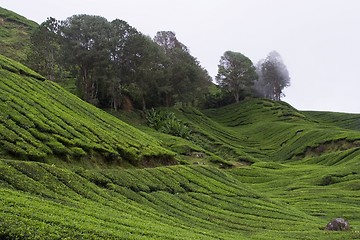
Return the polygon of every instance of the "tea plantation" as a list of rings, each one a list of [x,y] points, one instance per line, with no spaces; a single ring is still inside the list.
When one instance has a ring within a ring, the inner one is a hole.
[[[0,57],[1,98],[0,107],[0,130],[3,155],[7,155],[22,159],[47,162],[50,157],[60,158],[64,160],[79,159],[84,157],[101,160],[117,162],[120,164],[130,162],[136,165],[148,160],[160,161],[171,163],[174,154],[161,147],[159,141],[83,101],[71,94],[52,82],[44,80],[41,76],[21,65],[5,57]]]
[[[218,109],[199,110],[191,108],[161,109],[174,113],[177,119],[191,130],[189,136],[182,138],[159,132],[147,126],[144,119],[136,113],[116,113],[117,118],[88,104],[24,66],[7,58],[0,56],[0,239],[360,239],[360,115],[340,113],[312,112],[300,112],[285,103],[259,99],[246,101]],[[332,218],[343,217],[349,221],[351,230],[341,232],[325,231],[324,227]]]
[[[34,32],[38,25],[37,23],[26,18],[16,13],[4,8],[0,7],[0,54],[10,57],[13,59],[21,62],[25,62],[27,57],[26,54],[29,49],[29,46],[31,35]]]

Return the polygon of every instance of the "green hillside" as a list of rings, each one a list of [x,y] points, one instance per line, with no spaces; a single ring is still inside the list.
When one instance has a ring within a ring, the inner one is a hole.
[[[360,114],[336,113],[338,112],[305,112],[307,116],[311,117],[312,118],[316,121],[327,124],[327,125],[336,126],[342,128],[359,131],[360,129]]]
[[[285,103],[259,99],[245,101],[217,109],[199,110],[192,108],[170,108],[161,110],[173,113],[192,130],[189,138],[185,139],[158,132],[148,127],[142,116],[136,113],[120,113],[115,117],[85,102],[17,62],[1,56],[0,63],[0,239],[277,239],[360,239],[360,132],[357,124],[359,115],[318,112],[300,112]],[[325,226],[334,217],[343,217],[350,221],[351,230],[343,232],[324,231]]]
[[[11,158],[47,162],[53,159],[61,159],[66,161],[86,159],[97,161],[114,162],[118,164],[130,163],[134,165],[161,163],[165,164],[174,162],[172,153],[162,148],[157,140],[147,135],[89,104],[84,102],[74,95],[70,94],[53,82],[44,80],[41,76],[21,65],[5,57],[0,56],[0,83],[1,97],[0,106],[1,122],[0,129],[1,155]]]
[[[341,150],[348,150],[360,147],[360,133],[354,128],[355,116],[349,115],[353,117],[353,122],[342,123],[342,127],[335,127],[330,119],[336,121],[331,114],[316,121],[313,114],[307,112],[301,113],[284,102],[275,102],[268,100],[252,100],[243,102],[241,105],[231,105],[218,110],[207,110],[205,113],[213,120],[231,129],[234,135],[247,139],[248,146],[261,150],[262,155],[258,159],[267,161],[296,162],[305,158],[328,154],[332,154]]]
[[[26,52],[30,43],[30,38],[31,34],[35,29],[37,27],[37,23],[34,22],[9,10],[0,7],[0,54],[4,55],[13,59],[23,62],[26,58]]]

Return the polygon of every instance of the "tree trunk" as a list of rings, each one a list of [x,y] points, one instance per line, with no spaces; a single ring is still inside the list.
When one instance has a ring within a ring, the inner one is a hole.
[[[236,104],[237,103],[239,103],[240,96],[238,92],[234,92],[234,96]]]
[[[170,107],[170,97],[168,93],[166,93],[165,98],[166,103],[166,107]]]
[[[87,70],[84,66],[82,69],[82,86],[83,96],[84,100],[88,102],[90,99],[89,100],[88,89],[89,88],[88,85],[89,84],[88,81]]]
[[[146,105],[145,98],[146,97],[142,96],[142,110],[145,111],[146,109]]]

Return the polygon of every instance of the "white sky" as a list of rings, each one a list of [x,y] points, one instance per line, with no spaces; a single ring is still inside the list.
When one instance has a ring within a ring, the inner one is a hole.
[[[359,74],[360,66],[360,0],[354,0],[60,0],[56,1],[42,0],[0,0],[0,6],[15,12],[39,23],[45,21],[47,17],[52,16],[59,20],[63,20],[75,14],[87,14],[103,16],[110,21],[116,18],[127,21],[131,25],[143,33],[152,37],[160,30],[170,30],[175,32],[178,39],[188,47],[192,53],[209,72],[212,77],[216,75],[218,62],[223,53],[228,50],[240,52],[249,57],[255,64],[273,50],[279,52],[288,68],[291,79],[291,86],[285,90],[287,97],[283,99],[299,110],[316,110],[360,113],[360,78]]]

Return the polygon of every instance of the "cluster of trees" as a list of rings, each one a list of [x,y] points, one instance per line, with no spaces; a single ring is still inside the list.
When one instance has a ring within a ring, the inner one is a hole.
[[[207,72],[191,54],[187,47],[177,39],[175,33],[168,31],[158,32],[154,39],[144,35],[124,21],[116,19],[110,22],[103,17],[86,15],[75,15],[63,21],[59,21],[53,18],[49,18],[43,23],[39,27],[32,37],[32,44],[30,53],[28,57],[28,65],[51,80],[56,81],[69,77],[76,79],[77,93],[85,100],[100,107],[118,109],[126,102],[130,102],[143,109],[160,106],[171,106],[176,103],[195,104],[202,101],[211,82],[211,78]]]
[[[249,58],[238,52],[226,51],[220,60],[218,67],[218,73],[216,77],[217,82],[222,89],[225,90],[233,96],[235,102],[239,102],[241,98],[248,96],[254,96],[272,99],[273,100],[280,100],[281,97],[284,96],[283,89],[290,85],[290,79],[288,71],[280,56],[276,51],[270,52],[266,58],[259,61],[255,67]]]
[[[226,51],[220,60],[216,79],[218,86],[214,85],[208,73],[190,53],[189,49],[178,40],[174,32],[168,31],[159,31],[153,39],[144,35],[124,21],[117,19],[110,22],[101,16],[81,15],[74,15],[61,22],[51,17],[41,24],[33,34],[31,40],[31,50],[28,55],[28,65],[49,79],[55,81],[60,81],[64,79],[71,79],[76,82],[76,87],[78,95],[88,102],[103,108],[111,108],[116,110],[130,104],[144,110],[149,108],[161,106],[172,106],[177,103],[197,105],[202,104],[211,107],[224,105],[239,101],[247,96],[263,97],[278,100],[283,96],[283,89],[290,84],[289,74],[278,52],[272,52],[255,66],[249,58],[238,52]]]

